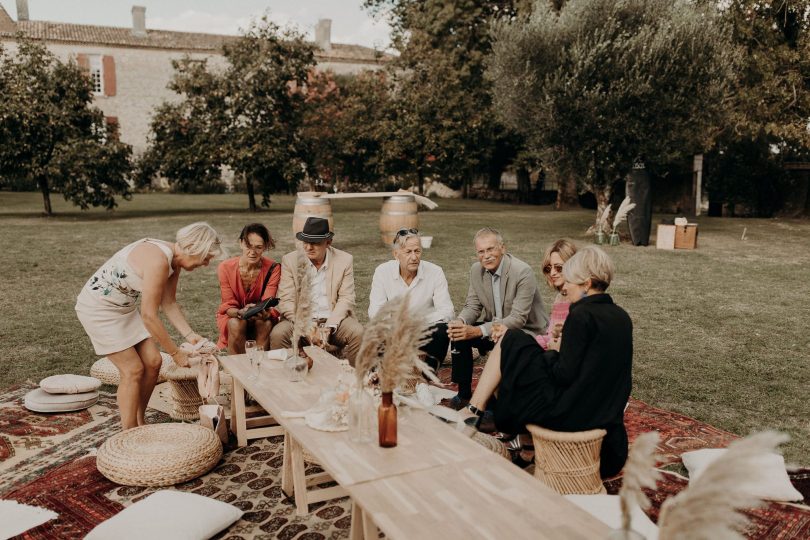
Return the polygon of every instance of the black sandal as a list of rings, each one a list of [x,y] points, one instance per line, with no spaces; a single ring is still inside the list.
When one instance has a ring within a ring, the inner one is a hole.
[[[480,426],[484,416],[485,412],[479,409],[473,405],[468,403],[465,407],[476,416],[471,417],[464,420],[465,424],[473,426],[477,431]]]

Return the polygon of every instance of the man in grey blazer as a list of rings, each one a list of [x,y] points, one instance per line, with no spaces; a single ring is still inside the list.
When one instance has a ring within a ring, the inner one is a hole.
[[[510,329],[520,329],[533,336],[546,331],[548,319],[533,271],[529,265],[507,253],[501,234],[496,230],[488,227],[477,231],[474,241],[478,262],[473,264],[470,271],[470,284],[464,307],[457,319],[448,326],[448,333],[451,340],[452,381],[458,384],[458,393],[449,404],[454,408],[459,409],[467,404],[472,394],[471,385],[473,368],[472,347],[477,348],[481,354],[492,349],[495,344],[489,339],[493,322],[498,322]]]

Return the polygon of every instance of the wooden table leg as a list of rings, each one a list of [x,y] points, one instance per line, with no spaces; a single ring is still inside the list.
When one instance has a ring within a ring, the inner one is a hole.
[[[296,509],[297,515],[303,516],[308,514],[308,507],[306,483],[305,466],[302,449],[299,443],[290,436],[288,438],[290,445],[291,468]]]
[[[294,489],[292,469],[292,463],[290,447],[291,447],[289,434],[284,430],[284,439],[283,458],[281,476],[281,490],[288,496],[294,495]]]
[[[231,415],[231,421],[232,431],[236,433],[238,447],[242,447],[247,445],[246,422],[245,393],[243,386],[236,378],[233,378],[232,404]]]
[[[368,512],[362,511],[361,515],[362,519],[363,535],[364,538],[369,540],[372,539],[378,539],[379,537],[378,529],[371,518],[370,514]]]
[[[363,532],[363,511],[356,502],[352,501],[352,508],[350,532],[350,540],[364,540]]]

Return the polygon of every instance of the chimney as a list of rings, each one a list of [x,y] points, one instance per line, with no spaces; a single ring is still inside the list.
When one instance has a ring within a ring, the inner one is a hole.
[[[17,21],[28,21],[29,19],[28,0],[16,0],[17,12]]]
[[[145,12],[146,8],[143,6],[133,6],[131,10],[132,16],[132,35],[139,37],[146,37],[145,22]]]
[[[325,51],[331,51],[332,48],[331,43],[331,19],[319,19],[315,27],[315,42],[318,47]]]

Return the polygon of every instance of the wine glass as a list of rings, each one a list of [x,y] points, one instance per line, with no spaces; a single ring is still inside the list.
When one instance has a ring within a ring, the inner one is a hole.
[[[331,332],[330,328],[324,323],[320,323],[318,326],[318,333],[320,340],[320,349],[325,350],[328,342],[329,336]]]
[[[263,347],[257,346],[254,352],[253,350],[251,363],[255,371],[255,373],[252,378],[257,380],[260,376],[262,363],[264,358],[264,352]]]
[[[255,353],[257,349],[257,342],[254,340],[246,340],[245,345],[245,352],[249,359],[252,368],[251,375],[247,378],[254,379],[256,378],[253,373],[255,359]]]

